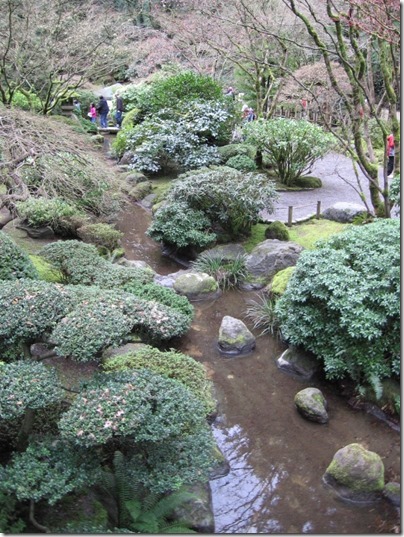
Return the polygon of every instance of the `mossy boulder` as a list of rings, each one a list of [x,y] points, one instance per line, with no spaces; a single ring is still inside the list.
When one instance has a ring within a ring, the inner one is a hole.
[[[104,143],[104,136],[100,134],[96,134],[91,136],[90,139],[94,144],[101,145]]]
[[[285,224],[279,221],[275,221],[268,225],[265,231],[265,239],[276,239],[282,241],[289,241],[289,233],[287,228]]]
[[[384,466],[381,458],[377,453],[366,450],[361,444],[353,443],[337,451],[323,476],[324,482],[334,488],[338,495],[351,501],[362,502],[367,502],[374,501],[380,498],[383,492],[385,484],[384,477]]]
[[[147,182],[143,182],[139,183],[132,188],[129,192],[129,196],[135,201],[139,201],[146,197],[146,196],[152,192],[152,183],[149,181],[145,181]]]
[[[235,318],[230,316],[224,316],[219,330],[218,347],[221,353],[235,356],[249,353],[255,348],[256,342],[255,337],[241,320]]]
[[[318,388],[308,387],[298,392],[295,396],[294,401],[297,409],[302,416],[311,421],[324,424],[328,422],[327,403],[322,393]]]
[[[193,272],[188,272],[180,275],[175,281],[173,285],[174,290],[180,295],[187,296],[189,300],[197,301],[200,300],[215,298],[219,296],[221,292],[215,279],[211,276],[205,273]]]

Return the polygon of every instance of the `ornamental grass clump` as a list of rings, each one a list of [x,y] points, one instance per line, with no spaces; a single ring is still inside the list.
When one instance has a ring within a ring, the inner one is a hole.
[[[247,276],[246,257],[245,255],[238,255],[234,258],[230,259],[224,255],[210,251],[208,252],[204,252],[199,255],[196,261],[192,262],[192,268],[199,272],[204,272],[214,277],[220,288],[224,290],[240,286]]]

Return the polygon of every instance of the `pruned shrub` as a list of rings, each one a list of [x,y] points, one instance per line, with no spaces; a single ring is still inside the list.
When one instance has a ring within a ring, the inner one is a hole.
[[[110,289],[117,287],[121,287],[130,281],[145,283],[150,282],[153,278],[153,273],[150,269],[124,267],[111,263],[100,256],[95,245],[73,240],[68,241],[60,241],[47,245],[41,250],[40,255],[54,266],[58,270],[62,273],[65,283],[88,285],[96,285],[101,288]]]
[[[174,245],[179,248],[184,248],[190,246],[195,246],[203,248],[214,243],[216,239],[216,234],[212,232],[210,219],[206,216],[202,210],[193,209],[186,203],[173,201],[172,203],[162,206],[155,214],[152,223],[147,230],[147,234],[156,241]]]
[[[226,165],[237,170],[242,171],[251,172],[256,170],[257,166],[254,160],[249,157],[245,155],[237,155],[232,157],[227,160]]]
[[[319,178],[311,176],[300,176],[293,181],[292,186],[296,187],[307,188],[321,188],[322,186],[322,182]]]
[[[133,281],[122,286],[122,289],[125,291],[145,300],[153,300],[177,310],[192,319],[194,314],[194,307],[189,301],[187,297],[179,295],[173,290],[153,283],[152,282],[144,284]]]
[[[57,322],[61,320],[70,308],[72,303],[71,297],[61,285],[32,280],[17,280],[0,282],[0,336],[6,343],[13,344],[20,341],[30,343],[39,340],[53,329]]]
[[[246,144],[238,143],[240,144],[230,144],[219,147],[218,150],[221,157],[223,163],[225,164],[230,158],[238,156],[246,156],[253,160],[255,158],[256,150],[254,146]]]
[[[33,279],[38,279],[39,275],[35,267],[26,252],[16,245],[12,239],[6,234],[0,230],[0,280],[11,280],[24,278]]]
[[[285,224],[279,221],[275,221],[268,225],[268,226],[265,230],[265,239],[276,239],[282,241],[289,241],[289,233],[287,228]]]
[[[192,229],[188,229],[190,213],[197,217],[200,224],[196,229],[203,234],[197,237],[201,246],[208,244],[207,230],[211,236],[211,231],[228,235],[232,239],[237,239],[250,233],[252,225],[258,221],[259,213],[264,208],[271,212],[276,195],[274,184],[265,175],[249,173],[245,174],[231,168],[222,166],[222,167],[205,168],[183,174],[171,185],[166,198],[165,206],[155,213],[155,219],[147,232],[153,239],[170,243],[180,246],[195,244]],[[177,212],[174,208],[180,209],[180,217]],[[205,237],[204,245],[200,239]],[[186,229],[188,237],[184,234]]]
[[[277,302],[276,311],[284,338],[294,345],[299,345],[311,351],[324,361],[324,367],[327,378],[334,379],[349,377],[359,384],[371,384],[377,392],[381,379],[400,375],[400,221],[386,218],[363,226],[353,226],[327,240],[319,241],[315,250],[302,252],[285,292]]]
[[[106,372],[121,371],[133,369],[147,369],[158,374],[175,380],[181,383],[191,390],[203,403],[208,415],[213,414],[217,406],[212,395],[212,383],[207,379],[205,368],[198,362],[189,356],[173,350],[167,351],[161,351],[156,348],[150,346],[146,346],[136,351],[110,358],[104,363],[103,368]]]

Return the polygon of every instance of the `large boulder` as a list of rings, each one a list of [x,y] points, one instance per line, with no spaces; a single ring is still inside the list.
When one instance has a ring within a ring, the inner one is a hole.
[[[219,331],[218,348],[223,354],[232,355],[240,355],[249,353],[255,348],[256,340],[254,336],[241,320],[228,316],[224,316]]]
[[[312,378],[320,368],[320,364],[314,355],[297,347],[291,346],[285,350],[277,360],[277,364],[278,368],[288,373],[306,380]]]
[[[338,495],[350,501],[365,502],[373,501],[379,499],[383,492],[385,483],[384,478],[384,466],[381,458],[377,453],[366,450],[361,444],[353,443],[337,451],[323,476],[324,482],[334,488]]]
[[[179,294],[186,296],[190,300],[197,301],[216,298],[221,294],[221,292],[215,279],[211,276],[205,273],[194,272],[192,271],[188,271],[177,277],[173,285],[174,290]]]
[[[246,265],[248,273],[248,280],[253,288],[263,288],[277,272],[291,266],[295,266],[303,247],[290,241],[282,241],[275,239],[269,239],[257,245],[251,253],[246,258]]]
[[[180,506],[176,507],[173,513],[175,519],[176,519],[186,522],[191,529],[198,533],[214,534],[215,530],[214,519],[209,483],[200,483],[188,486],[183,489],[194,495],[194,498],[183,502]]]
[[[349,223],[353,221],[355,217],[362,215],[367,212],[364,206],[360,204],[345,202],[339,202],[326,209],[322,213],[323,217],[327,219],[343,223]]]
[[[327,403],[322,393],[318,388],[309,387],[300,391],[295,395],[294,402],[300,414],[308,420],[323,424],[328,422]]]

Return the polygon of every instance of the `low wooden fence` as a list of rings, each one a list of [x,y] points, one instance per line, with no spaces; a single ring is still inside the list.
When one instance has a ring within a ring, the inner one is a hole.
[[[293,213],[294,209],[309,207],[313,207],[313,203],[309,204],[296,206],[292,206],[276,207],[276,211],[281,210],[287,210],[287,218],[286,225],[291,228],[293,221]],[[321,201],[317,201],[315,215],[316,219],[320,219],[321,211]]]

